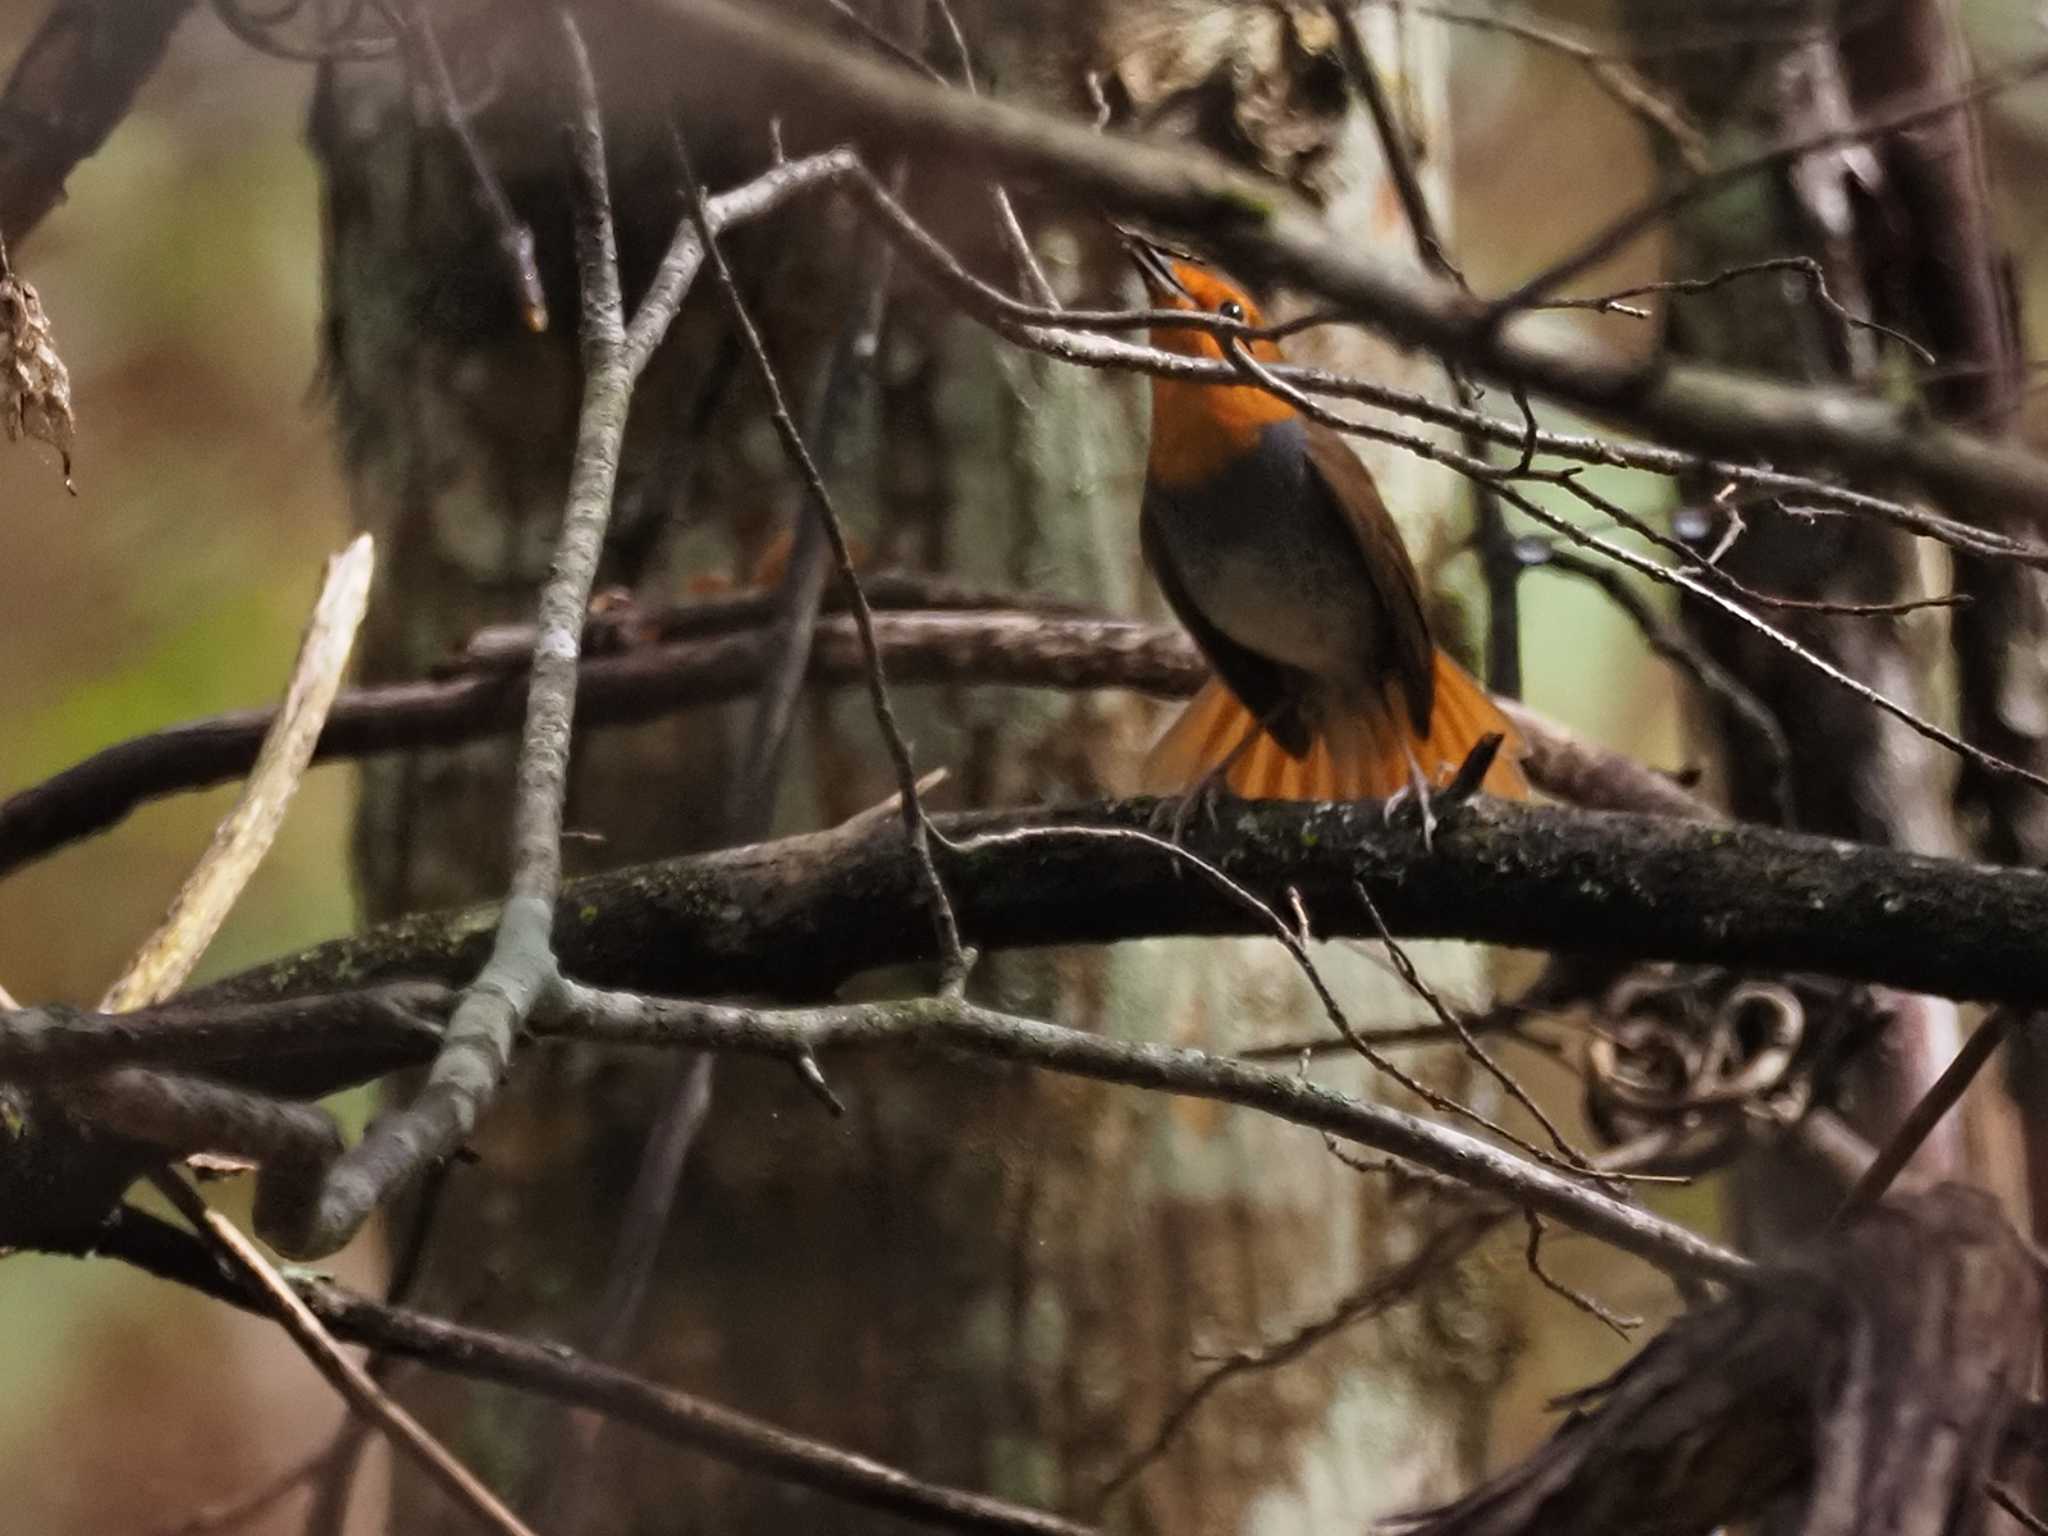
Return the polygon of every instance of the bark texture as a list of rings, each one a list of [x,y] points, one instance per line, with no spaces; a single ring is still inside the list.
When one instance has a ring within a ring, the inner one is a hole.
[[[832,1121],[779,1066],[722,1062],[628,1364],[934,1478],[1079,1510],[1202,1370],[1195,1355],[1255,1343],[1313,1317],[1417,1242],[1416,1220],[1305,1134],[1225,1112],[985,1067],[879,1061],[834,1072],[849,1115]],[[367,646],[372,677],[417,675],[477,624],[525,617],[560,510],[577,384],[573,336],[523,334],[454,135],[395,67],[348,65],[326,76],[313,128],[328,183],[330,369],[357,512],[390,552]],[[895,282],[873,365],[845,387],[830,461],[835,493],[876,558],[1123,608],[1157,605],[1141,588],[1134,533],[1146,405],[1141,388],[1004,351],[911,284]],[[1335,1338],[1296,1365],[1229,1385],[1106,1514],[1125,1529],[1350,1531],[1372,1513],[1446,1494],[1472,1472],[1507,1342],[1471,1270],[1449,1270],[1414,1303]],[[1380,242],[1404,238],[1369,121],[1352,103],[1321,6],[1146,0],[1019,6],[960,6],[982,86],[1085,111],[1084,74],[1107,76],[1118,108],[1295,178],[1324,199],[1334,227]],[[450,1189],[429,1267],[432,1300],[499,1327],[585,1339],[664,1070],[641,1059],[531,1048]],[[652,601],[746,570],[764,540],[802,511],[705,280],[641,391],[624,464],[613,579]],[[991,1000],[1111,1034],[1229,1048],[1298,1035],[1316,1021],[1308,988],[1272,946],[1213,942],[990,960],[975,981]],[[994,804],[1122,789],[1152,721],[1137,701],[929,690],[900,699],[921,766],[951,770],[943,804]],[[366,916],[494,893],[503,878],[505,752],[486,745],[379,766],[366,777],[356,848]],[[544,13],[482,0],[437,22],[485,148],[537,238],[553,309],[573,314],[556,75]],[[572,848],[583,868],[718,841],[747,716],[736,709],[579,742],[570,825],[599,835]],[[872,255],[840,213],[812,203],[730,243],[801,419],[820,421],[828,363],[876,279]],[[887,1522],[618,1435],[602,1438],[588,1530],[882,1528]],[[645,15],[593,6],[630,297],[681,210],[667,139],[667,52]],[[545,1497],[562,1421],[505,1395],[442,1385],[416,1393],[431,1422],[499,1488],[529,1510]],[[809,705],[778,808],[782,826],[829,823],[890,789],[866,709],[852,694]],[[764,164],[771,104],[694,58],[683,126],[714,187]],[[1414,121],[1432,186],[1445,169],[1440,35],[1371,7],[1361,19]],[[1085,209],[1024,210],[1057,284],[1070,299],[1132,289]],[[913,162],[911,200],[984,271],[1009,281],[986,189]],[[1426,553],[1452,489],[1418,463],[1376,463]],[[1363,1019],[1413,1012],[1383,975],[1341,949],[1327,959]],[[874,22],[955,75],[945,30],[918,5],[887,5]],[[393,1520],[414,1532],[456,1528],[446,1507],[401,1476]],[[1458,954],[1447,986],[1471,994],[1479,969]],[[800,104],[786,104],[790,152],[805,150]],[[1421,383],[1428,363],[1373,361]]]

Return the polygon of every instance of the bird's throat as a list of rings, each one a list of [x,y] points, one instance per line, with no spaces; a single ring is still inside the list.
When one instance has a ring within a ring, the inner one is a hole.
[[[1155,377],[1148,476],[1153,485],[1166,489],[1186,488],[1211,481],[1258,446],[1261,433],[1268,426],[1297,416],[1289,404],[1256,387],[1211,384]]]

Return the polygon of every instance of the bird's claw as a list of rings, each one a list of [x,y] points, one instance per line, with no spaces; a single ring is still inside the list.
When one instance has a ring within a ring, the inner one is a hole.
[[[1212,770],[1182,795],[1159,802],[1151,816],[1152,830],[1177,846],[1182,844],[1189,824],[1199,819],[1211,831],[1221,830],[1221,802],[1232,797],[1221,770]]]
[[[1419,767],[1411,757],[1408,764],[1409,783],[1384,800],[1382,811],[1384,825],[1391,825],[1397,812],[1412,800],[1417,810],[1422,842],[1426,852],[1434,852],[1434,837],[1438,824],[1431,793]]]
[[[1390,825],[1397,810],[1412,798],[1417,807],[1423,844],[1426,851],[1433,852],[1435,832],[1440,824],[1438,809],[1451,810],[1463,804],[1479,793],[1504,741],[1501,733],[1488,733],[1476,742],[1447,783],[1440,789],[1432,792],[1413,756],[1408,760],[1408,783],[1384,801],[1383,818]]]

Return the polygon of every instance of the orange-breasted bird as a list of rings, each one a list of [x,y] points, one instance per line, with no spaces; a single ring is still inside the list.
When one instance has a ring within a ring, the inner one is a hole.
[[[1481,787],[1496,796],[1526,797],[1517,734],[1485,691],[1432,637],[1416,569],[1367,469],[1338,435],[1263,388],[1154,377],[1148,466],[1141,517],[1142,553],[1165,596],[1217,673],[1168,727],[1145,764],[1145,788],[1173,794],[1218,784],[1245,798],[1335,800],[1390,797],[1415,786],[1438,787],[1488,733],[1505,739]],[[1204,268],[1132,241],[1130,246],[1155,307],[1208,311],[1255,326],[1263,324],[1249,297]],[[1160,324],[1151,331],[1155,347],[1195,357],[1227,360],[1215,333]],[[1237,342],[1258,363],[1281,360],[1272,340]]]

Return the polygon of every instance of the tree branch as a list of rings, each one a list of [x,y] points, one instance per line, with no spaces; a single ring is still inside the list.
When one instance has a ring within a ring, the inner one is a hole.
[[[672,1443],[848,1501],[932,1525],[1026,1536],[1093,1536],[1089,1527],[998,1499],[923,1481],[884,1463],[803,1437],[734,1410],[591,1361],[563,1346],[496,1333],[377,1302],[317,1276],[298,1271],[287,1277],[293,1293],[336,1338],[441,1369],[592,1408]],[[97,1237],[92,1250],[247,1310],[262,1311],[261,1301],[225,1276],[201,1243],[166,1223],[125,1206]]]
[[[58,0],[17,59],[0,96],[0,234],[17,247],[63,197],[64,182],[76,165],[97,151],[132,106],[136,93],[156,68],[174,30],[191,8],[192,0]]]
[[[1968,999],[2039,1004],[2048,994],[2048,876],[1752,827],[1479,801],[1449,811],[1430,852],[1407,825],[1388,826],[1378,805],[1232,804],[1226,828],[1190,827],[1186,847],[1283,910],[1292,888],[1318,916],[1320,937],[1378,937],[1351,884],[1362,881],[1390,932],[1562,951],[1826,974]],[[660,991],[817,998],[859,971],[936,958],[913,872],[893,826],[804,836],[629,868],[569,884],[556,922],[563,965],[596,984]],[[1086,806],[937,817],[939,863],[966,933],[985,948],[1104,942],[1172,935],[1263,934],[1263,920],[1134,840],[1048,836],[1047,828],[1144,827],[1157,804],[1143,799]],[[489,945],[493,907],[410,917],[299,953],[190,994],[187,1002],[250,1001],[410,977],[460,982]]]
[[[1688,364],[1626,362],[1579,338],[1497,325],[1491,308],[1446,279],[1373,259],[1330,239],[1321,221],[1286,189],[1241,172],[1216,156],[1097,133],[1084,124],[939,86],[833,46],[786,21],[766,19],[723,0],[644,0],[676,20],[724,70],[744,64],[773,89],[799,93],[816,130],[878,137],[922,153],[943,149],[954,163],[1039,180],[1075,197],[1091,197],[1202,241],[1244,272],[1279,278],[1331,300],[1399,342],[1437,351],[1482,374],[1526,386],[1695,451],[1800,463],[1827,462],[1877,478],[1900,476],[1939,497],[1982,497],[2048,513],[2048,462],[2008,446],[1927,422],[1907,406]]]
[[[900,684],[1020,686],[1067,690],[1122,688],[1173,698],[1190,695],[1207,675],[1206,665],[1181,631],[1093,615],[993,610],[971,613],[909,612],[877,616],[874,636],[892,677]],[[109,828],[147,800],[232,779],[249,767],[272,717],[248,710],[167,728],[106,749],[0,803],[0,877],[71,842]],[[318,761],[460,744],[517,729],[522,672],[496,667],[496,632],[487,637],[492,669],[483,675],[362,689],[341,695],[315,752]],[[672,642],[582,661],[577,727],[646,721],[689,707],[751,695],[773,660],[774,630],[755,628],[718,637]],[[1712,819],[1721,814],[1654,771],[1610,751],[1573,739],[1554,724],[1515,705],[1514,719],[1533,755],[1524,768],[1544,790],[1574,804]],[[826,619],[819,627],[807,677],[813,687],[841,687],[864,677],[859,639],[849,620]],[[725,605],[729,617],[760,625],[766,605],[744,600]],[[686,633],[709,615],[683,608],[671,618]],[[525,657],[531,632],[515,629],[506,637]]]

